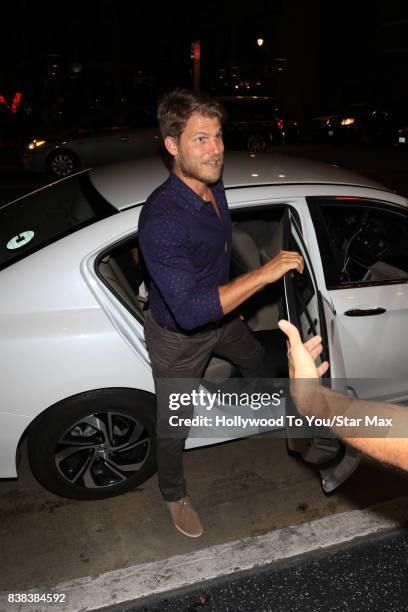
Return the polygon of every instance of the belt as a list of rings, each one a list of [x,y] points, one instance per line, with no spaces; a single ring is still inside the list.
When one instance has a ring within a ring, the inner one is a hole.
[[[164,325],[159,322],[155,319],[154,320],[159,327],[164,330],[173,332],[182,333],[180,329],[169,325]]]

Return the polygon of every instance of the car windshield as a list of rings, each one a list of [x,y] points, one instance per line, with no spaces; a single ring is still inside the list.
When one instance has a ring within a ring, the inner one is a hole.
[[[91,182],[88,173],[83,173],[47,186],[12,203],[0,207],[0,270],[65,236],[101,219],[105,218],[118,212],[100,195]]]

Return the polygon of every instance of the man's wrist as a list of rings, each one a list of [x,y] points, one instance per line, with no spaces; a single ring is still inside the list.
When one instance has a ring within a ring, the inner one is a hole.
[[[268,280],[265,274],[264,267],[265,266],[261,266],[250,273],[253,277],[254,285],[255,290],[258,291],[260,290],[267,285],[269,281]]]

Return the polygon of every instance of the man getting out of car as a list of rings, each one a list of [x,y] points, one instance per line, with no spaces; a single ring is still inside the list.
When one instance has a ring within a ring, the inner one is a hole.
[[[139,238],[142,251],[151,279],[149,298],[150,309],[145,322],[145,334],[157,391],[159,379],[197,379],[202,377],[212,352],[225,357],[238,367],[242,376],[250,378],[260,374],[265,352],[245,324],[234,311],[240,304],[269,283],[275,282],[291,269],[303,272],[303,259],[298,253],[282,251],[265,265],[228,283],[231,245],[231,220],[221,178],[224,148],[222,136],[223,111],[221,105],[202,94],[178,89],[162,97],[158,107],[158,119],[165,147],[172,158],[172,171],[168,179],[151,194],[143,208],[139,223]],[[157,441],[157,459],[160,490],[167,503],[175,526],[188,537],[199,537],[203,530],[199,517],[190,504],[183,474],[183,460],[184,438],[159,437]],[[158,421],[167,417],[158,401]]]

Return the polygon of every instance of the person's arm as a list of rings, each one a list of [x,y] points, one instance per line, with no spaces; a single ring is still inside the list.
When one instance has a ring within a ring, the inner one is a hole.
[[[377,460],[402,469],[408,472],[408,438],[343,438],[347,443],[363,453]]]
[[[275,282],[291,270],[296,270],[301,273],[303,272],[304,264],[302,256],[298,252],[280,251],[277,255],[264,265],[252,271],[241,276],[226,284],[219,287],[219,297],[222,310],[224,314],[229,313],[258,291],[262,289],[268,284]]]
[[[269,283],[277,280],[288,271],[293,269],[303,272],[303,259],[298,253],[282,251],[267,264],[224,285],[202,286],[197,283],[195,270],[193,264],[193,256],[184,219],[171,216],[169,212],[167,217],[163,215],[159,218],[153,216],[139,226],[139,240],[144,259],[150,275],[159,289],[178,324],[183,329],[190,330],[221,319],[226,314],[232,311],[249,297]]]
[[[383,403],[352,399],[326,388],[319,384],[318,378],[326,372],[329,366],[328,362],[324,362],[317,368],[314,361],[322,351],[321,336],[316,336],[303,344],[298,331],[296,327],[287,321],[281,320],[278,325],[288,338],[288,351],[289,373],[293,383],[291,387],[291,392],[300,414],[304,416],[317,416],[330,419],[334,416],[339,415],[347,418],[349,423],[353,421],[358,422],[358,418],[364,420],[365,415],[375,414],[379,419],[391,419],[393,430],[406,437],[393,438],[387,437],[357,437],[361,426],[334,426],[332,430],[347,443],[363,453],[375,459],[408,471],[408,415],[403,407]],[[384,428],[385,435],[389,434],[390,426]],[[349,437],[351,431],[355,437]]]

